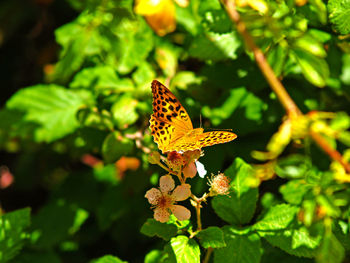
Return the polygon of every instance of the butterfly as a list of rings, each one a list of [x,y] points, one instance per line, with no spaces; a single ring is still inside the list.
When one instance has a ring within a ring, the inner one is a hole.
[[[174,151],[181,152],[190,151],[217,144],[229,142],[233,140],[238,136],[235,133],[227,131],[216,131],[204,132],[204,128],[193,128],[192,122],[185,109],[177,99],[172,92],[157,80],[153,80],[151,87],[152,88],[153,102],[153,113],[150,120],[150,125],[151,133],[160,150],[164,153]]]

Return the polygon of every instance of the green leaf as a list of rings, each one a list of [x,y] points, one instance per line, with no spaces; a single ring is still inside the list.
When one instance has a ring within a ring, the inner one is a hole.
[[[196,35],[199,27],[196,19],[196,15],[194,11],[194,7],[195,5],[193,2],[189,1],[189,5],[188,6],[184,8],[177,5],[176,6],[176,21],[178,25],[182,26],[186,30],[192,35]]]
[[[154,43],[152,30],[150,28],[143,19],[139,18],[139,19],[131,21],[123,21],[117,29],[116,34],[119,40],[117,44],[113,47],[116,49],[117,65],[117,71],[122,74],[126,74],[131,72],[132,70],[143,62],[153,48]]]
[[[190,239],[186,236],[180,235],[176,237],[174,237],[170,240],[170,244],[175,255],[178,263],[199,263],[200,261],[200,249],[198,244],[192,239]]]
[[[285,229],[293,220],[298,210],[298,208],[297,207],[285,204],[281,204],[271,207],[269,210],[264,216],[264,217],[255,224],[254,223],[253,229],[262,231],[277,230]]]
[[[302,36],[296,39],[295,40],[292,44],[295,48],[301,49],[306,51],[313,55],[321,58],[325,58],[327,55],[322,43],[315,38],[310,34],[307,33]]]
[[[258,190],[255,188],[250,188],[249,183],[249,177],[253,171],[250,165],[249,165],[239,158],[236,158],[233,164],[225,171],[225,175],[232,179],[232,183],[231,181],[232,193],[228,196],[217,196],[212,200],[212,204],[213,208],[218,215],[224,220],[230,223],[239,225],[248,223],[251,219],[255,211],[256,204],[258,196]]]
[[[193,85],[198,85],[202,83],[202,79],[201,77],[197,77],[195,73],[191,71],[180,71],[182,72],[178,72],[174,77],[171,82],[171,87],[175,87],[181,89],[187,89],[188,86]]]
[[[94,175],[94,176],[97,181],[104,182],[108,183],[112,185],[117,183],[119,180],[118,176],[117,175],[117,170],[115,164],[110,164],[108,165],[98,165],[94,166],[94,171],[93,169]]]
[[[9,109],[19,110],[25,112],[25,121],[30,124],[35,123],[41,125],[35,129],[35,140],[38,142],[51,142],[61,138],[71,133],[77,129],[79,125],[76,116],[78,109],[86,104],[90,103],[90,93],[81,92],[75,92],[56,85],[39,85],[26,88],[20,90],[7,101],[6,107]]]
[[[201,35],[194,39],[188,51],[190,56],[204,61],[208,60],[219,61],[230,59],[236,59],[237,57],[236,50],[241,46],[241,42],[235,33],[231,33],[220,34],[212,32],[207,32],[205,35]]]
[[[107,230],[112,224],[114,222],[124,215],[128,212],[130,208],[130,204],[126,200],[123,194],[122,189],[120,185],[116,185],[111,187],[105,191],[100,201],[97,206],[97,214],[96,212],[98,227],[103,231]]]
[[[120,259],[117,257],[110,255],[106,255],[97,259],[95,259],[89,262],[92,263],[125,263],[128,261],[124,261]]]
[[[47,262],[54,263],[61,263],[61,261],[58,255],[53,252],[47,252],[41,251],[39,252],[23,252],[15,258],[15,263],[34,263],[32,262],[39,263],[49,263]]]
[[[227,226],[223,227],[223,228],[226,245],[226,247],[214,250],[214,262],[219,263],[259,263],[262,255],[261,242],[259,237],[257,234],[243,235],[237,235],[232,227]]]
[[[111,163],[116,161],[123,156],[128,154],[132,152],[133,146],[133,142],[130,140],[124,137],[119,133],[121,132],[113,132],[108,135],[105,139],[102,146],[102,152],[104,159],[107,163]]]
[[[32,225],[33,231],[31,238],[36,247],[43,248],[49,248],[59,243],[73,234],[77,232],[88,217],[88,212],[84,210],[79,208],[75,205],[69,203],[63,200],[52,203],[45,206],[33,217],[33,221]]]
[[[292,240],[292,249],[296,249],[304,246],[308,248],[313,249],[317,248],[320,245],[322,237],[323,236],[319,235],[311,236],[306,227],[302,227],[293,231]]]
[[[157,263],[164,262],[165,260],[168,256],[164,251],[158,250],[154,249],[156,250],[150,250],[152,251],[148,252],[146,256],[145,255],[144,263]]]
[[[1,118],[0,127],[0,133],[3,133],[3,137],[0,140],[0,145],[4,145],[8,142],[10,138],[15,137],[26,138],[31,137],[35,130],[38,126],[38,124],[26,122],[24,118],[26,114],[22,111],[4,108],[0,110],[0,120]],[[11,151],[10,148],[6,150]]]
[[[279,76],[283,73],[283,69],[286,61],[287,56],[287,52],[286,48],[285,48],[280,45],[276,45],[275,47],[271,47],[267,54],[267,59],[269,64],[273,69],[276,75]]]
[[[145,62],[141,63],[136,71],[132,74],[132,78],[136,84],[141,86],[144,85],[150,85],[150,84],[154,78],[155,80],[156,75],[154,70],[149,63]]]
[[[304,196],[311,188],[309,185],[306,185],[304,180],[292,180],[281,186],[279,190],[285,200],[289,203],[295,205],[301,204],[302,201]]]
[[[94,128],[98,129],[102,131],[109,130],[113,130],[114,126],[113,119],[110,112],[106,110],[99,111],[94,108],[83,108],[78,111],[77,115],[77,119],[78,119],[81,125],[81,126]]]
[[[341,243],[338,240],[332,233],[328,234],[327,234],[324,238],[321,246],[317,253],[316,258],[318,263],[326,263],[330,262],[335,263],[342,263],[345,257],[345,250]]]
[[[348,0],[329,0],[327,6],[329,14],[329,18],[330,20],[333,24],[336,30],[341,34],[349,34],[350,32],[350,22],[349,18],[350,14],[350,1]]]
[[[177,260],[171,245],[169,241],[164,247],[164,248],[163,252],[164,250],[165,255],[161,262],[170,263],[177,263]]]
[[[165,240],[170,240],[171,237],[175,236],[177,232],[177,228],[176,225],[172,224],[167,224],[161,223],[153,219],[147,219],[147,220],[143,225],[140,231],[145,235],[149,236],[150,237],[157,236]]]
[[[214,125],[218,125],[225,120],[232,116],[236,111],[244,109],[244,114],[246,119],[256,121],[261,120],[264,107],[265,107],[263,101],[245,88],[243,87],[239,87],[230,90],[229,94],[227,94],[226,100],[222,103],[220,107],[212,108],[207,107],[209,106],[204,106],[202,111],[204,116],[211,119],[211,120]]]
[[[159,44],[164,42],[160,42],[157,47],[155,51],[155,59],[160,68],[161,68],[164,75],[172,78],[175,74],[177,70],[178,66],[178,58],[180,54],[180,49],[174,46],[175,45],[163,44]],[[153,70],[153,75],[155,75],[154,71]]]
[[[136,110],[137,105],[139,101],[136,100],[131,96],[127,94],[122,94],[118,99],[118,101],[113,104],[111,110],[112,115],[119,129],[124,129],[128,127],[130,125],[136,122],[139,116]]]
[[[342,72],[340,76],[340,78],[344,84],[349,85],[350,85],[350,54],[344,54],[342,57]]]
[[[24,231],[30,224],[30,208],[24,208],[16,211],[4,214],[0,218],[0,262],[7,262],[18,254],[24,244],[26,239],[28,239],[28,234]]]
[[[309,2],[311,5],[313,10],[317,15],[320,22],[324,25],[327,23],[327,11],[326,4],[321,0],[310,0]]]
[[[60,59],[55,66],[54,79],[58,79],[61,81],[65,81],[76,71],[81,67],[88,55],[99,54],[102,48],[101,43],[102,43],[100,34],[96,27],[89,27],[89,25],[94,19],[94,14],[89,12],[82,12],[77,19],[56,29],[55,34],[57,43],[61,45],[62,49],[60,55]]]
[[[288,230],[269,232],[259,232],[259,235],[263,236],[272,246],[278,247],[284,251],[294,256],[311,258],[315,256],[320,240],[320,236],[313,237],[309,234],[303,229],[301,230],[296,229],[292,230]]]
[[[308,156],[299,154],[292,154],[285,158],[282,158],[277,161],[277,165],[275,169],[277,175],[283,178],[291,179],[304,178],[306,175],[310,170],[312,166],[310,158]]]
[[[82,70],[76,74],[73,80],[70,84],[70,88],[81,89],[92,89],[98,92],[106,91],[121,92],[130,92],[134,90],[133,84],[131,80],[125,78],[121,79],[117,76],[116,72],[113,67],[109,66],[98,66],[90,68],[86,68]]]
[[[223,231],[218,227],[209,227],[205,229],[200,231],[196,236],[199,240],[200,244],[205,248],[209,248],[210,247],[215,248],[219,248],[224,247],[227,245],[225,243]]]
[[[228,33],[232,31],[232,23],[224,9],[220,9],[216,10],[212,10],[208,11],[203,14],[203,18],[202,25],[205,27],[207,31],[211,31],[217,33]]]
[[[294,49],[290,51],[296,61],[299,65],[301,69],[303,74],[308,81],[314,85],[319,87],[323,87],[326,85],[326,81],[330,74],[328,65],[325,59],[317,57],[306,51],[299,49]]]

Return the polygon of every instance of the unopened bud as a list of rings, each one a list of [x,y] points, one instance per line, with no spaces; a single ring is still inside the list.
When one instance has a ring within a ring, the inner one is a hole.
[[[148,159],[149,163],[154,164],[158,164],[160,161],[160,153],[156,151],[151,152],[148,156]]]

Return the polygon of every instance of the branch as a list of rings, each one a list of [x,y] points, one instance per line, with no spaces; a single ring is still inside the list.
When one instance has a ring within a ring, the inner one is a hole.
[[[330,146],[326,140],[318,133],[314,131],[310,130],[310,135],[313,139],[319,146],[322,150],[328,154],[332,159],[338,162],[343,166],[347,173],[350,173],[350,164],[345,161],[340,153],[334,149],[330,147]]]
[[[277,96],[279,100],[285,109],[289,117],[298,115],[302,115],[301,111],[297,106],[273,71],[259,47],[255,44],[254,40],[247,30],[247,29],[244,23],[240,18],[240,16],[236,9],[235,4],[235,0],[221,0],[230,18],[236,25],[237,31],[240,33],[249,49],[253,52],[257,64],[268,83]],[[320,134],[316,132],[310,131],[310,135],[317,144],[334,160],[340,163],[349,174],[350,172],[350,164],[345,161],[340,153],[336,150],[331,148],[329,144],[324,140]]]
[[[248,47],[253,53],[255,57],[256,62],[267,81],[272,89],[275,93],[285,109],[288,115],[296,115],[301,114],[301,112],[286,90],[282,84],[278,79],[274,73],[274,72],[268,63],[262,51],[256,45],[252,37],[247,30],[245,24],[241,21],[240,16],[236,9],[234,0],[223,0],[223,3],[230,18],[236,25],[237,30],[242,36],[245,42]]]

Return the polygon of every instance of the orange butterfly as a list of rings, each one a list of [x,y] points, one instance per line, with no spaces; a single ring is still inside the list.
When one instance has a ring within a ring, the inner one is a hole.
[[[160,150],[164,153],[172,151],[183,152],[190,151],[217,144],[229,142],[233,140],[238,136],[235,133],[227,131],[219,131],[203,132],[203,128],[198,128],[194,129],[190,118],[185,109],[170,90],[156,80],[153,80],[152,84],[153,104],[153,113],[150,120],[150,125],[151,133]]]

